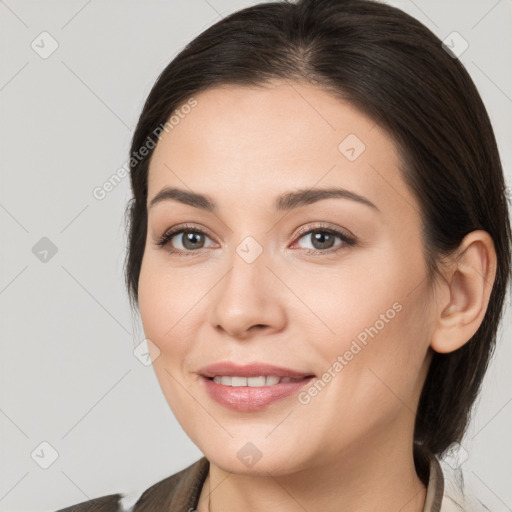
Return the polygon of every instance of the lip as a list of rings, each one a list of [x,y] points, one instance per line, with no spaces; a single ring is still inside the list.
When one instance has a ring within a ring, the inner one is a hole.
[[[202,368],[199,372],[201,382],[209,396],[218,403],[230,409],[237,411],[257,411],[281,399],[297,393],[305,386],[311,382],[315,377],[312,373],[302,372],[282,367],[260,363],[253,363],[245,365],[237,365],[232,362],[221,362]],[[234,387],[217,383],[211,379],[215,376],[240,376],[244,377],[257,376],[267,376],[288,377],[301,380],[294,382],[281,383],[271,386],[252,386]]]
[[[258,362],[242,365],[238,365],[230,361],[225,361],[206,366],[198,371],[201,376],[209,378],[216,376],[240,376],[244,377],[257,376],[271,376],[296,378],[300,378],[314,376],[311,372],[302,372],[287,368]]]

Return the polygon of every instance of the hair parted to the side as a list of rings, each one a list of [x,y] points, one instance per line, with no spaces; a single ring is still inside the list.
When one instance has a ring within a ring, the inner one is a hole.
[[[497,272],[487,311],[480,327],[471,340],[453,353],[434,353],[419,403],[414,434],[414,442],[440,456],[452,442],[460,442],[469,422],[472,409],[493,351],[509,282],[511,233],[503,171],[492,126],[476,87],[462,64],[443,49],[439,38],[420,22],[398,9],[372,0],[283,0],[251,6],[227,16],[200,34],[181,51],[160,74],[145,103],[133,137],[130,155],[137,151],[157,127],[166,123],[173,111],[195,94],[217,85],[265,86],[266,81],[276,79],[306,81],[345,99],[379,123],[396,143],[400,154],[402,176],[420,204],[423,226],[422,232],[429,283],[439,276],[440,262],[457,248],[465,235],[474,230],[483,229],[491,235],[497,255]],[[151,151],[140,161],[130,160],[133,197],[127,206],[128,254],[125,264],[126,283],[132,308],[138,307],[138,283],[147,232],[147,183]]]

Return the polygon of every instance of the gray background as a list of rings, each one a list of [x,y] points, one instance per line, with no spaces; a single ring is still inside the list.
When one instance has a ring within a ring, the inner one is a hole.
[[[132,351],[144,338],[139,319],[130,313],[123,284],[122,268],[125,254],[124,208],[130,194],[127,177],[100,202],[91,193],[127,161],[131,134],[144,100],[159,73],[188,41],[227,13],[257,3],[241,0],[134,1],[98,0],[34,1],[0,0],[2,61],[0,79],[2,173],[0,194],[1,252],[0,297],[1,316],[0,511],[49,511],[105,494],[142,489],[194,462],[201,454],[182,431],[168,407],[151,367],[142,364]],[[512,4],[511,0],[435,1],[406,0],[390,2],[418,18],[443,39],[456,30],[470,45],[460,57],[479,88],[493,122],[506,172],[507,183],[511,183],[512,155],[510,136],[512,132]],[[511,317],[509,308],[499,334],[500,342],[485,381],[479,405],[462,448],[468,452],[458,461],[472,490],[495,512],[512,510],[512,437]],[[40,56],[51,49],[50,36],[39,36],[46,30],[59,46],[47,59]],[[57,249],[56,254],[40,252],[50,246],[46,236]],[[40,467],[51,463],[53,450],[59,455],[47,469]]]

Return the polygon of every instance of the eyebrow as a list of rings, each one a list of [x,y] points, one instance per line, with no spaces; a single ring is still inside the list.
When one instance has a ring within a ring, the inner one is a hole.
[[[333,198],[339,198],[348,199],[365,205],[380,212],[378,207],[365,197],[345,189],[333,188],[316,188],[312,189],[301,189],[284,193],[276,198],[274,204],[275,211],[285,211],[301,207],[323,200]],[[150,202],[148,209],[163,201],[174,200],[190,206],[212,212],[216,211],[217,207],[213,199],[209,196],[186,190],[172,187],[164,187],[156,194]]]

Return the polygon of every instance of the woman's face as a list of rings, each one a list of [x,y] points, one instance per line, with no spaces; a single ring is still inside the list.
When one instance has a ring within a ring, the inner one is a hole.
[[[156,374],[166,399],[184,430],[210,461],[229,472],[285,474],[349,457],[370,454],[384,446],[411,451],[416,405],[428,369],[432,296],[428,287],[420,230],[419,205],[400,177],[398,155],[392,140],[376,123],[348,104],[315,87],[294,82],[274,82],[266,88],[218,87],[197,95],[194,108],[182,109],[178,124],[162,136],[151,159],[148,181],[148,231],[139,284],[140,311]],[[189,205],[184,194],[206,195],[211,205],[204,200]],[[182,196],[171,194],[151,202],[165,188],[182,190]],[[162,247],[156,243],[173,229],[177,231]],[[271,384],[288,375],[301,380]],[[232,367],[204,368],[222,362],[232,362]],[[338,189],[346,192],[318,195],[324,189]],[[212,374],[225,377],[218,382],[206,378]],[[272,365],[286,370],[246,365]]]

